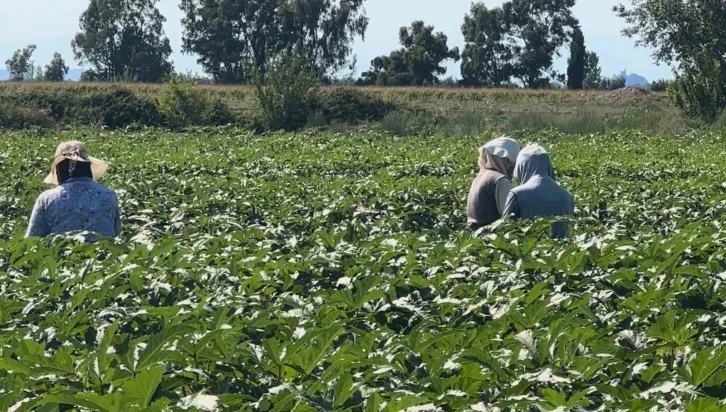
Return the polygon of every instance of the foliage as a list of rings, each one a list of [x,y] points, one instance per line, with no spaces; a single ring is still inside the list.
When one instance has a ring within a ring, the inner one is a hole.
[[[726,130],[726,112],[722,112],[714,122],[715,123],[711,124],[711,129],[718,131],[722,131]]]
[[[488,9],[484,3],[472,3],[470,14],[466,15],[461,29],[466,43],[461,58],[462,85],[471,86],[488,86],[499,87],[509,82],[513,71],[513,49],[506,38],[509,30],[503,8]]]
[[[32,72],[33,80],[40,82],[45,81],[46,79],[44,71],[42,66],[36,66]]]
[[[439,76],[446,74],[446,67],[441,65],[447,60],[458,61],[460,57],[458,48],[449,49],[447,43],[448,37],[442,32],[434,33],[434,27],[425,25],[423,21],[414,21],[410,28],[402,27],[399,32],[399,40],[403,48],[392,52],[389,56],[381,56],[374,59],[371,63],[371,70],[363,73],[361,80],[362,84],[389,86],[433,85],[439,83]]]
[[[58,82],[62,82],[65,78],[69,71],[69,67],[65,63],[64,59],[62,58],[61,54],[56,52],[53,56],[53,58],[50,63],[46,66],[44,76],[44,81]]]
[[[726,65],[726,42],[723,35],[723,22],[726,17],[726,9],[722,2],[701,0],[688,2],[676,0],[632,0],[630,6],[620,5],[615,8],[616,13],[626,21],[627,27],[623,32],[626,36],[638,38],[637,43],[654,49],[653,55],[656,61],[668,63],[677,68],[678,72],[674,86],[671,90],[671,95],[676,104],[688,115],[704,121],[713,122],[726,107],[726,101],[723,96],[726,89],[726,77],[723,69]]]
[[[351,53],[351,46],[354,39],[365,34],[368,22],[363,9],[363,0],[344,0],[337,2],[326,0],[293,0],[289,1],[269,0],[232,0],[221,2],[214,2],[203,0],[182,0],[181,7],[184,16],[182,23],[184,28],[183,51],[200,56],[197,62],[219,83],[250,83],[255,75],[265,77],[268,61],[280,55],[302,55],[314,71],[316,76],[322,77],[344,67]]]
[[[636,37],[638,45],[653,48],[653,56],[657,61],[672,64],[697,64],[699,59],[706,56],[716,59],[723,59],[726,54],[726,44],[723,37],[722,25],[726,17],[726,10],[720,2],[701,0],[686,2],[678,0],[631,0],[629,5],[621,4],[613,9],[617,15],[625,20],[626,26],[622,33],[629,37]]]
[[[570,48],[570,58],[568,59],[567,80],[567,88],[571,90],[578,90],[583,89],[585,79],[588,73],[586,73],[587,57],[587,52],[585,46],[584,36],[581,29],[578,26],[573,33]]]
[[[323,77],[345,67],[349,63],[348,58],[352,52],[352,43],[356,37],[364,37],[369,21],[363,8],[364,0],[340,0],[333,2],[329,0],[295,0],[283,2],[278,11],[280,39],[274,52],[294,58],[300,56],[304,59],[316,76]]]
[[[713,123],[726,108],[726,62],[720,59],[703,58],[699,60],[697,64],[681,64],[680,72],[674,81],[672,87],[668,90],[670,96],[676,105],[688,116],[709,123]]]
[[[548,77],[553,78],[557,76],[553,69],[554,56],[559,56],[559,50],[570,37],[571,31],[578,23],[571,10],[576,0],[513,0],[503,5],[505,15],[511,22],[511,36],[523,46],[514,46],[514,59],[513,76],[518,79],[527,87],[534,88],[541,87],[548,84]]]
[[[157,106],[166,126],[176,129],[193,126],[223,125],[233,123],[233,117],[229,109],[220,99],[197,87],[196,82],[183,76],[173,76],[160,93],[157,99]]]
[[[35,68],[32,60],[32,56],[36,49],[36,45],[30,45],[22,49],[16,50],[11,57],[5,62],[10,76],[11,81],[33,80],[34,78],[33,73]]]
[[[624,88],[626,85],[626,81],[625,77],[621,76],[615,76],[610,78],[602,78],[600,82],[599,89],[602,90],[616,90]]]
[[[48,90],[37,88],[27,93],[7,94],[0,96],[0,103],[23,108],[36,118],[35,113],[43,113],[41,125],[46,126],[50,123],[65,125],[103,126],[109,128],[121,128],[135,124],[149,126],[159,125],[159,115],[154,103],[126,89],[121,88],[99,89],[83,94],[74,93],[68,89]]]
[[[80,32],[73,38],[72,45],[76,60],[80,63],[90,65],[91,69],[84,73],[86,80],[99,81],[113,81],[132,80],[140,82],[159,82],[174,71],[169,58],[172,52],[169,41],[164,34],[163,25],[166,20],[156,7],[157,0],[91,0],[89,5],[80,18]]]
[[[395,105],[380,98],[353,88],[337,88],[329,92],[321,95],[321,103],[324,108],[324,115],[328,120],[350,124],[356,124],[361,121],[371,122],[372,121],[381,121],[387,114],[396,109]]]
[[[459,135],[469,132],[487,133],[485,129],[476,125],[486,124],[488,129],[502,127],[510,133],[520,129],[513,126],[530,117],[537,131],[551,126],[557,130],[577,130],[577,122],[583,123],[583,130],[635,129],[670,134],[681,133],[691,125],[665,94],[574,92],[542,89],[532,90],[519,88],[479,89],[460,88],[362,87],[352,89],[365,95],[362,108],[381,100],[392,110],[402,111],[404,116],[411,118],[412,130],[423,133],[443,133]],[[118,84],[84,83],[0,83],[0,100],[49,114],[57,126],[101,125],[96,108],[88,106],[90,95],[109,94],[118,89],[129,90],[144,102],[150,102],[157,107],[160,94],[165,92],[167,85],[131,83]],[[255,98],[256,89],[251,86],[216,86],[200,83],[195,79],[199,89],[221,103],[232,112],[235,124],[252,126],[262,131],[262,124],[254,122],[258,112],[258,104]],[[355,107],[362,102],[335,101],[326,97],[337,94],[338,88],[321,86],[312,110],[308,115]],[[163,123],[146,124],[143,116],[136,124],[144,126],[164,126],[163,119],[155,119]],[[367,121],[368,115],[374,113],[370,107],[357,121]],[[344,130],[348,128],[337,124],[333,129]],[[358,99],[358,93],[343,98]],[[329,119],[333,124],[345,121]],[[345,107],[334,107],[340,103]]]
[[[317,84],[313,69],[300,57],[282,55],[269,60],[267,64],[267,72],[264,78],[258,73],[255,83],[256,90],[255,97],[259,112],[259,127],[265,130],[296,130],[302,128],[307,122],[307,117],[317,109]]]
[[[652,81],[649,86],[649,90],[653,92],[667,92],[668,90],[674,82],[670,79],[657,79],[659,80]]]
[[[599,59],[598,55],[594,52],[586,52],[585,65],[585,73],[583,85],[585,89],[590,89],[590,90],[599,88],[603,79],[602,76],[602,72],[601,68],[599,64]]]
[[[96,124],[112,129],[122,128],[131,125],[157,125],[160,123],[159,112],[154,103],[146,99],[140,97],[131,91],[124,89],[118,89],[109,93],[93,94],[86,98],[81,100],[80,105],[83,107],[93,108],[92,113],[94,117],[98,119]]]
[[[439,84],[442,87],[450,88],[454,88],[461,87],[461,83],[458,79],[453,76],[449,76],[442,79],[441,80]]]
[[[463,83],[467,85],[497,86],[506,83],[513,77],[519,80],[527,88],[537,88],[549,86],[549,80],[558,77],[553,68],[554,57],[559,55],[559,50],[570,37],[572,29],[577,26],[577,21],[570,10],[574,6],[575,0],[512,0],[504,3],[500,8],[487,9],[483,3],[473,3],[470,14],[466,15],[462,30],[466,43],[462,59],[462,69]]]
[[[48,127],[53,124],[53,120],[44,111],[34,108],[30,108],[22,107],[0,100],[0,128],[5,129],[30,129],[38,127]]]
[[[574,136],[546,133],[518,136],[522,144],[535,140],[547,146],[557,167],[558,181],[577,196],[578,210],[570,240],[554,241],[546,237],[547,222],[509,223],[475,234],[468,233],[461,199],[473,178],[480,136],[394,138],[374,133],[254,136],[240,131],[173,134],[146,131],[97,133],[76,130],[49,136],[5,133],[0,155],[7,184],[0,187],[0,274],[3,286],[0,373],[6,389],[0,396],[3,410],[194,410],[263,410],[408,411],[469,410],[636,410],[721,411],[726,359],[723,341],[723,274],[726,249],[723,134],[695,133],[679,139],[629,132]],[[71,238],[24,240],[21,234],[58,140],[85,139],[91,153],[114,162],[103,182],[117,190],[123,207],[124,232],[119,240],[84,245]]]
[[[251,75],[246,66],[253,65],[264,71],[268,50],[275,45],[279,29],[276,19],[276,9],[277,1],[270,0],[212,2],[201,0],[182,0],[181,6],[184,16],[182,23],[184,28],[183,47],[184,52],[198,55],[198,62],[216,83],[229,84],[249,83]],[[240,24],[230,24],[234,21]]]

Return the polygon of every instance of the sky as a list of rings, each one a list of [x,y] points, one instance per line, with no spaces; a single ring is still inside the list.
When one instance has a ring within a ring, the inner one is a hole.
[[[11,56],[14,50],[34,43],[38,48],[34,56],[36,64],[47,65],[55,51],[61,52],[70,67],[78,67],[72,62],[71,39],[78,30],[78,18],[88,4],[88,0],[33,0],[28,2],[13,0],[0,0],[0,63]],[[416,20],[422,20],[448,35],[450,48],[456,46],[463,50],[463,39],[460,28],[465,14],[470,10],[471,0],[366,0],[366,9],[370,23],[365,39],[356,41],[354,48],[358,72],[367,70],[372,59],[400,47],[398,40],[398,29]],[[622,37],[620,33],[624,23],[610,10],[621,0],[578,0],[573,12],[580,21],[585,37],[587,49],[599,54],[603,75],[612,76],[625,70],[629,73],[636,73],[650,80],[672,77],[670,67],[655,65],[650,50],[635,47],[635,41]],[[167,19],[165,30],[174,50],[173,58],[177,71],[202,73],[195,56],[181,54],[181,39],[183,31],[180,23],[182,16],[178,6],[180,0],[160,0],[158,6]],[[557,60],[556,69],[565,72],[568,50],[562,50],[563,57]],[[458,64],[450,63],[447,75],[459,76]],[[500,6],[504,0],[484,0],[488,7]]]

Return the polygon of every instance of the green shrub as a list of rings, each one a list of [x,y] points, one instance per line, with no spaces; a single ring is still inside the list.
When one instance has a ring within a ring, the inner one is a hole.
[[[381,129],[395,136],[401,136],[405,135],[409,133],[409,114],[402,111],[395,111],[386,115],[383,119],[381,123]]]
[[[326,126],[328,122],[324,112],[321,110],[316,110],[308,115],[306,123],[305,128],[318,128]]]
[[[58,123],[71,123],[69,119],[78,115],[76,113],[81,106],[81,102],[80,95],[69,90],[58,89],[33,88],[28,90],[12,90],[2,95],[2,100],[6,103],[18,107],[22,107],[46,113],[54,121]],[[88,123],[92,122],[89,106],[85,111],[83,122]]]
[[[350,124],[356,124],[361,121],[381,121],[387,114],[395,109],[395,105],[385,101],[378,97],[353,88],[336,88],[322,97],[322,102],[326,118],[332,121]]]
[[[19,107],[15,105],[0,101],[0,128],[11,129],[24,129],[34,127],[49,127],[54,125],[53,119],[46,113],[40,110],[31,108]]]
[[[97,123],[112,129],[122,128],[131,125],[138,125],[151,126],[158,125],[160,120],[160,116],[156,107],[152,101],[140,97],[129,90],[125,89],[117,89],[109,92],[96,93],[82,99],[81,103],[82,107],[86,107],[96,111]]]
[[[100,88],[87,93],[81,93],[75,92],[71,89],[55,88],[39,88],[23,92],[4,94],[3,99],[6,103],[44,113],[56,124],[104,126],[112,129],[121,128],[133,124],[152,126],[159,124],[159,115],[153,102],[139,96],[128,89],[120,88]]]
[[[256,92],[255,96],[259,112],[259,126],[265,130],[298,130],[305,126],[308,119],[308,115],[318,109],[317,82],[313,73],[304,63],[302,59],[295,57],[280,57],[269,62],[267,66],[267,73],[263,76],[258,73],[255,80]]]
[[[600,83],[599,88],[601,90],[617,90],[626,87],[626,81],[625,77],[621,76],[617,76],[610,78],[603,78]]]
[[[696,64],[682,65],[680,74],[669,89],[669,95],[676,105],[690,118],[697,119],[710,124],[716,121],[726,107],[726,66],[721,60],[702,57]]]
[[[455,121],[451,122],[455,126],[451,135],[458,135],[463,136],[476,135],[487,129],[489,123],[485,113],[479,111],[467,110],[460,115]]]
[[[722,130],[726,129],[726,110],[725,110],[721,112],[721,113],[715,121],[710,127],[714,130]]]
[[[157,106],[165,124],[169,127],[177,129],[192,126],[208,126],[229,124],[234,122],[233,116],[227,106],[218,98],[212,95],[208,91],[198,88],[195,81],[182,76],[173,76],[157,97]]]
[[[539,113],[535,112],[521,113],[506,118],[503,125],[504,130],[509,133],[520,131],[529,131],[533,132],[545,130],[553,130],[568,134],[588,134],[599,133],[611,130],[645,130],[661,132],[676,132],[683,131],[687,126],[681,117],[676,114],[665,119],[662,113],[652,109],[644,108],[634,108],[617,114],[606,113],[596,110],[579,110],[573,113]]]
[[[668,89],[673,83],[673,81],[668,79],[660,79],[650,83],[649,88],[650,91],[655,92],[664,92],[668,91]]]

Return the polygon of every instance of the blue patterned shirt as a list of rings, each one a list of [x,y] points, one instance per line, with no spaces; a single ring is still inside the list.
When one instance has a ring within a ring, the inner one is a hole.
[[[121,230],[119,206],[118,199],[114,191],[94,181],[90,178],[71,178],[62,184],[41,194],[34,206],[27,231],[25,237],[44,237],[50,235],[77,232],[91,232],[110,237],[118,236]]]

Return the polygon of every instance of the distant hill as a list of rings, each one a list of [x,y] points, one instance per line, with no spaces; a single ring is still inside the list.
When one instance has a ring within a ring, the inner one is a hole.
[[[632,73],[628,74],[624,70],[620,75],[625,78],[626,87],[645,87],[649,85],[649,83],[647,79],[637,74]]]
[[[83,72],[83,70],[79,68],[74,68],[76,69],[71,69],[66,77],[67,82],[68,81],[76,81],[80,80],[81,75]],[[9,80],[9,72],[6,70],[0,70],[0,81],[5,81]]]

